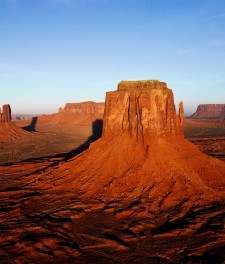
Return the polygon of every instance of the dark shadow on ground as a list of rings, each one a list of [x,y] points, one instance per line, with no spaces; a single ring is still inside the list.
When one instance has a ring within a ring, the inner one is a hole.
[[[3,166],[9,166],[16,163],[25,162],[39,162],[42,160],[48,160],[56,158],[59,158],[60,160],[55,162],[49,166],[54,166],[58,164],[59,162],[66,161],[74,157],[79,154],[88,149],[90,144],[97,140],[102,136],[102,132],[103,120],[101,119],[96,119],[92,124],[92,134],[85,142],[75,149],[69,152],[65,153],[61,153],[54,155],[39,157],[34,158],[30,158],[16,162],[11,162],[3,164],[0,165]],[[35,122],[35,120],[30,124],[34,124],[34,130],[35,128],[35,123],[37,121],[37,117]],[[25,127],[29,129],[29,127],[32,125]],[[28,130],[26,131],[30,131],[32,130]]]
[[[23,129],[29,132],[36,132],[36,125],[38,118],[39,117],[33,117],[31,121],[31,124],[28,126],[23,127]]]
[[[103,120],[101,119],[96,119],[92,124],[92,135],[81,145],[77,148],[65,154],[57,154],[62,157],[63,155],[65,158],[65,160],[68,160],[81,153],[89,148],[89,145],[98,139],[102,136],[102,132]]]
[[[103,120],[101,119],[96,119],[92,124],[92,135],[81,145],[77,148],[65,154],[65,160],[68,160],[73,157],[88,149],[90,144],[98,139],[102,136],[102,132]]]

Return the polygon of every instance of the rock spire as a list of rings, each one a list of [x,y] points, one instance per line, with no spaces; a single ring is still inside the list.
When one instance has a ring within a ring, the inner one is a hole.
[[[11,109],[9,104],[5,104],[4,106],[3,104],[2,110],[0,107],[0,123],[8,122],[11,121]]]

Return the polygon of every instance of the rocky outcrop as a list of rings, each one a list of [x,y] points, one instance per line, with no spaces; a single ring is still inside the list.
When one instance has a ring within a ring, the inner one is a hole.
[[[4,106],[3,104],[2,110],[0,107],[0,143],[3,144],[7,144],[14,142],[22,142],[29,139],[30,138],[34,137],[32,134],[32,136],[26,131],[17,126],[12,120],[11,122],[11,108],[9,104],[5,104]],[[6,148],[9,150],[6,152],[9,152],[11,151],[11,147],[7,146]],[[5,146],[1,145],[1,148],[5,148],[3,147]],[[0,157],[0,162],[1,164],[2,160]],[[14,149],[12,147],[13,151],[14,153]],[[6,156],[9,154],[7,153],[7,155],[3,155]],[[13,155],[11,155],[12,157],[13,159]]]
[[[117,91],[107,92],[106,97],[106,106],[105,110],[103,131],[104,135],[113,134],[117,134],[127,132],[132,136],[143,139],[147,136],[164,135],[183,135],[183,116],[184,112],[182,103],[180,103],[179,115],[177,117],[172,90],[168,89],[166,83],[155,80],[149,80],[147,81],[123,81],[119,83]]]
[[[197,110],[194,114],[189,117],[191,118],[197,118],[201,119],[214,118],[225,118],[225,104],[200,104],[199,106],[198,104]]]
[[[9,104],[5,104],[7,105],[3,105],[2,110],[1,109],[0,107],[0,123],[8,122],[11,121],[11,109]]]
[[[104,112],[104,108],[105,104],[103,103],[98,103],[90,101],[86,101],[88,102],[74,103],[67,103],[64,108],[59,108],[59,112],[61,113],[66,112],[80,114],[98,115],[99,115],[102,117]]]

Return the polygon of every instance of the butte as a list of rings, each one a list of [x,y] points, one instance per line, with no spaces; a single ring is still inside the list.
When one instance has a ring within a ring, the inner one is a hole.
[[[167,88],[166,83],[154,80],[148,81],[123,81],[119,83],[117,91],[107,92],[103,124],[103,133],[102,138],[91,144],[89,149],[66,164],[61,164],[59,171],[61,180],[55,181],[59,188],[69,188],[82,197],[98,199],[107,204],[111,201],[137,201],[146,205],[146,215],[150,212],[158,213],[169,210],[184,210],[189,208],[223,201],[224,197],[225,175],[225,164],[219,160],[201,153],[198,148],[184,139],[183,126],[183,106],[181,101],[179,108],[179,112],[177,116],[174,102],[173,91]]]
[[[6,104],[2,106],[2,110],[0,107],[0,141],[3,142],[9,142],[19,140],[24,138],[28,133],[15,125],[12,121],[11,123],[11,108],[9,104]]]

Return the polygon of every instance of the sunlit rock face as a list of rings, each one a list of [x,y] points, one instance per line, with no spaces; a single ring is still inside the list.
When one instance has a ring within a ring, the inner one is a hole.
[[[143,139],[148,136],[165,135],[183,135],[183,106],[181,102],[178,116],[176,115],[176,111],[174,103],[174,99],[172,90],[167,88],[166,83],[155,80],[148,80],[146,81],[121,81],[118,85],[118,90],[111,92],[107,92],[106,97],[106,102],[103,127],[104,135],[117,134],[127,132],[129,132],[131,136],[134,136],[138,139]]]
[[[4,106],[3,104],[2,110],[0,107],[0,123],[8,122],[11,121],[11,109],[9,104],[5,104]]]

